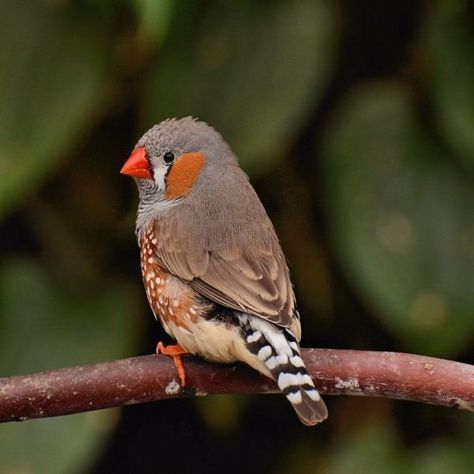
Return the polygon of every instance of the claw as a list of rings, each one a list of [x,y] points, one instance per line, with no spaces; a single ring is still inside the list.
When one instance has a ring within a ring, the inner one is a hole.
[[[182,360],[182,355],[189,354],[188,350],[187,352],[180,344],[165,346],[160,340],[156,347],[156,354],[160,354],[166,355],[172,357],[177,370],[181,385],[184,388],[186,380],[186,375],[184,366]]]

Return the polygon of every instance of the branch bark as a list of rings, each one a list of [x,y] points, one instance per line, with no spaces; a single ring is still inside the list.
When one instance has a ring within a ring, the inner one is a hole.
[[[21,421],[32,418],[49,417],[171,398],[212,394],[247,393],[273,393],[278,391],[274,382],[243,366],[210,364],[193,357],[185,357],[184,361],[187,374],[187,386],[183,391],[179,386],[175,367],[171,359],[164,356],[150,355],[85,366],[67,368],[23,376],[15,376],[0,379],[0,422]],[[302,354],[309,372],[313,377],[318,388],[323,395],[353,395],[383,397],[434,404],[474,411],[474,366],[440,359],[402,353],[320,349],[303,349]]]

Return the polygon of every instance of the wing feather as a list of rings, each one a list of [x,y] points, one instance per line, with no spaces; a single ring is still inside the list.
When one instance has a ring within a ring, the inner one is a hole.
[[[156,221],[154,225],[155,234],[159,236],[156,248],[156,256],[163,266],[176,276],[187,281],[197,292],[221,305],[258,316],[283,327],[290,328],[298,339],[300,329],[288,267],[272,225],[248,181],[239,184],[247,187],[246,193],[252,200],[250,207],[240,200],[239,207],[232,209],[234,219],[229,223],[228,215],[219,209],[225,208],[225,203],[216,203],[215,208],[208,200],[204,203],[196,202],[191,206],[181,206]],[[256,209],[253,214],[249,210]]]

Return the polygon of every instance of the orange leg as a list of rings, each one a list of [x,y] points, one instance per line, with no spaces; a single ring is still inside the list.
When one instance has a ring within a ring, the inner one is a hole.
[[[186,377],[185,369],[182,360],[181,356],[185,354],[190,354],[182,346],[178,344],[165,346],[161,341],[157,343],[156,352],[158,354],[163,354],[172,357],[175,364],[182,387],[186,386],[185,385]]]

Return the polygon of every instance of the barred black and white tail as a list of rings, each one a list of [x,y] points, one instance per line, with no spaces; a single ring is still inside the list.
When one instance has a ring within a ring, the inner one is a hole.
[[[312,426],[326,419],[328,415],[327,409],[304,365],[297,341],[291,333],[259,318],[248,316],[245,320],[244,333],[249,351],[256,355],[277,383],[280,389],[291,403],[301,421],[308,426]]]

